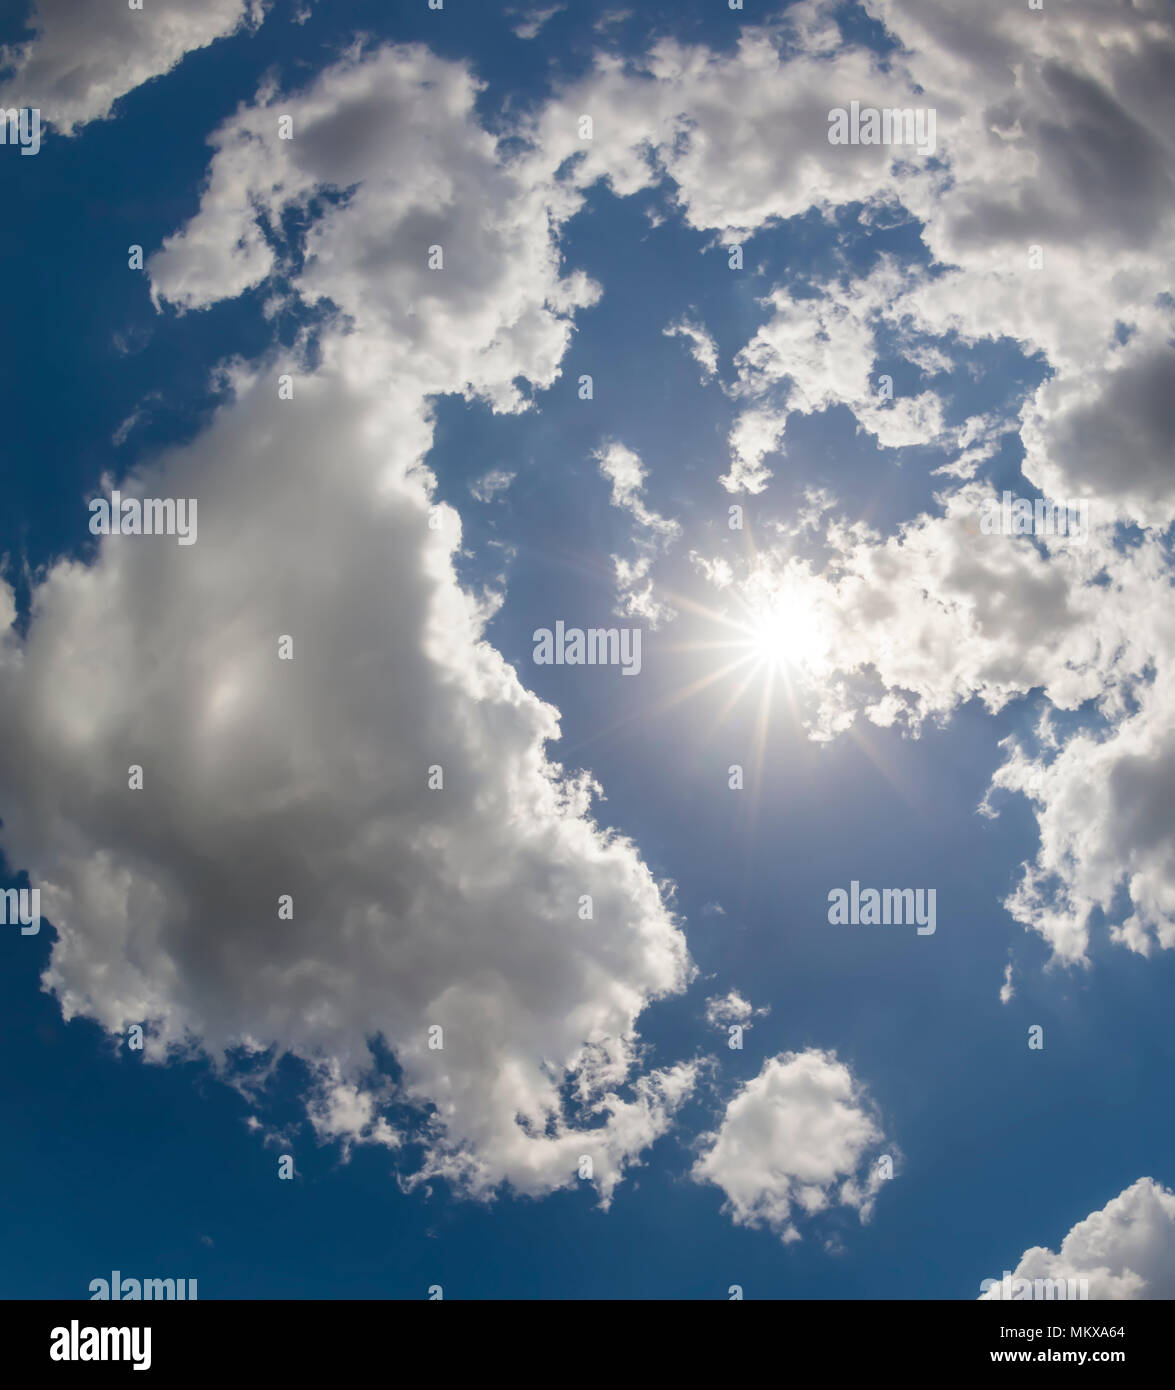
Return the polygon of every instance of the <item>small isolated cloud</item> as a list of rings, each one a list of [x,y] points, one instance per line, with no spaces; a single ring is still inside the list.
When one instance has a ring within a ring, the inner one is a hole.
[[[691,322],[685,317],[661,330],[665,337],[684,337],[689,344],[690,354],[702,368],[703,374],[702,378],[703,382],[710,380],[716,375],[718,365],[717,348],[715,341],[703,326]]]
[[[1013,968],[1011,962],[1008,962],[1005,968],[1004,976],[1004,980],[999,993],[1000,1002],[1007,1005],[1014,996],[1015,992],[1013,984]]]
[[[638,455],[623,445],[613,442],[595,452],[601,473],[612,485],[611,505],[629,513],[637,524],[632,537],[638,553],[631,561],[612,555],[618,601],[617,612],[623,615],[644,618],[652,628],[676,616],[674,610],[654,598],[651,570],[654,561],[682,533],[680,524],[647,508],[643,495],[647,471]]]
[[[1012,1274],[1012,1279],[1038,1280],[1087,1279],[1089,1300],[1155,1300],[1175,1298],[1175,1192],[1144,1176],[1101,1208],[1077,1223],[1062,1240],[1058,1253],[1039,1245],[1026,1250]],[[981,1301],[1000,1301],[1005,1291],[993,1271],[993,1285],[981,1294]]]
[[[857,1210],[862,1221],[868,1220],[882,1178],[876,1164],[870,1164],[867,1155],[885,1140],[872,1103],[850,1071],[832,1052],[810,1049],[768,1058],[758,1076],[744,1085],[728,1103],[720,1127],[702,1138],[703,1151],[691,1172],[695,1181],[713,1183],[725,1193],[724,1209],[736,1225],[769,1229],[786,1243],[801,1239],[795,1220],[839,1205]]]
[[[515,26],[513,31],[516,37],[525,40],[534,39],[545,25],[552,17],[566,8],[562,3],[536,9],[530,12],[527,17]]]
[[[642,528],[666,538],[673,538],[681,532],[677,522],[668,520],[649,510],[642,499],[647,472],[638,455],[621,444],[613,443],[595,453],[602,475],[612,483],[611,505],[628,511]]]
[[[726,996],[714,996],[706,1000],[706,1021],[713,1026],[723,1026],[733,1023],[747,1024],[752,1017],[765,1016],[771,1011],[769,1005],[756,1009],[733,988]]]
[[[706,1000],[706,1021],[713,1026],[720,1026],[730,1023],[737,1023],[749,1020],[752,1014],[751,1005],[738,994],[737,990],[732,990],[725,996],[716,996]]]
[[[292,1150],[294,1143],[297,1126],[290,1128],[280,1128],[263,1122],[258,1116],[251,1114],[244,1119],[245,1128],[267,1147],[274,1147],[284,1150]]]
[[[131,432],[143,417],[142,409],[137,409],[124,419],[111,436],[111,443],[117,447],[122,445],[126,440]]]
[[[145,398],[143,403],[135,408],[120,424],[111,436],[111,443],[117,447],[121,446],[129,436],[141,423],[150,418],[150,412],[147,408],[147,403],[161,398],[161,392],[153,391]]]
[[[615,9],[606,11],[597,18],[593,27],[598,32],[603,32],[610,28],[624,23],[632,17],[632,11],[625,9]]]
[[[498,468],[490,471],[481,478],[470,484],[470,492],[476,500],[483,502],[490,502],[497,493],[506,491],[517,475]]]

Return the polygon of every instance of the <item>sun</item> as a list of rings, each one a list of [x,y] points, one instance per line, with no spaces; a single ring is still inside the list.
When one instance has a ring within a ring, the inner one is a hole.
[[[747,653],[755,663],[776,672],[793,669],[810,667],[823,649],[822,634],[818,618],[811,608],[779,596],[768,605],[750,613],[745,629]]]
[[[703,627],[696,634],[672,644],[671,650],[690,654],[697,662],[693,678],[664,692],[652,707],[660,714],[715,687],[722,693],[708,721],[715,731],[749,699],[756,707],[751,760],[762,765],[772,714],[783,700],[797,726],[804,724],[804,706],[813,689],[820,687],[832,668],[837,628],[811,576],[799,568],[781,575],[764,569],[733,590],[722,608],[711,607],[682,592],[669,594],[676,607],[687,610]]]

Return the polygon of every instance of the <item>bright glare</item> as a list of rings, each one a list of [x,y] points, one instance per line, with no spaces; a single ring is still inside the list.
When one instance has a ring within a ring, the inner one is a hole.
[[[810,608],[780,597],[771,607],[754,614],[747,628],[749,646],[757,663],[775,669],[811,665],[822,650],[823,642],[818,620]]]

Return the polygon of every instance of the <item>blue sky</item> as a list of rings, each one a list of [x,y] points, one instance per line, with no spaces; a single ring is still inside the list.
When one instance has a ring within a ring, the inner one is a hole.
[[[0,147],[7,210],[0,308],[20,347],[2,381],[4,600],[13,624],[0,651],[0,842],[8,886],[41,890],[42,931],[0,928],[10,1058],[3,1089],[4,1297],[78,1297],[108,1273],[196,1278],[206,1298],[588,1298],[960,1299],[1005,1270],[1090,1278],[1094,1298],[1175,1295],[1169,1009],[1175,924],[1170,579],[1171,222],[1175,159],[1158,94],[1175,49],[1167,10],[1075,4],[1063,15],[970,15],[946,33],[925,3],[754,5],[570,5],[522,38],[531,6],[281,3],[171,4],[177,52],[151,15],[40,3],[5,12],[3,106],[38,107],[46,130],[36,159]],[[825,112],[852,100],[938,109],[935,152],[830,147]],[[200,499],[200,538],[91,536],[86,507],[109,490]],[[980,535],[983,502],[1004,492],[1089,501],[1092,531],[1080,537]],[[935,891],[937,930],[828,923],[829,893],[850,883]],[[536,664],[534,633],[555,626],[640,628],[642,669]],[[288,672],[272,655],[281,633],[295,638]],[[280,892],[295,896],[295,924],[275,920]]]

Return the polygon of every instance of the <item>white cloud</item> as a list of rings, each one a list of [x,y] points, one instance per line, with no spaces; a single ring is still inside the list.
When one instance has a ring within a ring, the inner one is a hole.
[[[291,285],[309,302],[329,301],[343,312],[366,345],[365,374],[371,381],[409,378],[427,390],[481,395],[498,410],[515,410],[523,401],[515,379],[524,375],[536,388],[552,385],[571,334],[570,315],[597,299],[600,291],[581,271],[562,278],[554,232],[579,206],[578,194],[534,179],[499,156],[497,140],[478,125],[473,108],[480,87],[469,72],[418,47],[388,47],[364,56],[357,52],[324,71],[299,95],[263,90],[254,106],[242,109],[210,138],[216,150],[199,212],[147,262],[154,296],[183,309],[200,308],[263,283],[284,268],[262,231],[261,218],[280,226],[282,212],[332,188],[348,190],[348,198],[329,207],[306,234],[306,263]],[[294,139],[278,138],[277,115],[292,116]],[[441,247],[441,269],[429,269],[431,247]]]
[[[549,6],[536,8],[515,26],[513,32],[519,38],[525,40],[534,39],[551,18],[566,8],[562,3]]]
[[[460,589],[453,566],[461,525],[449,507],[431,529],[431,395],[467,390],[508,411],[527,404],[514,382],[549,383],[557,376],[573,310],[593,295],[584,278],[560,279],[553,230],[575,201],[519,183],[471,112],[476,89],[465,68],[408,48],[343,59],[300,95],[241,110],[220,134],[201,210],[150,264],[157,296],[193,308],[263,281],[276,265],[253,220],[335,182],[352,190],[307,232],[310,255],[288,290],[309,300],[327,294],[343,313],[322,323],[315,370],[295,351],[224,369],[225,400],[206,431],[121,484],[124,493],[199,499],[198,543],[182,548],[166,537],[104,537],[91,564],[62,560],[37,581],[27,635],[15,632],[13,591],[1,586],[0,704],[8,734],[0,751],[4,853],[41,887],[44,911],[59,932],[44,980],[68,1017],[87,1016],[113,1034],[147,1022],[150,1058],[199,1048],[248,1090],[285,1053],[310,1069],[305,1108],[319,1140],[425,1148],[409,1183],[440,1175],[479,1195],[504,1182],[534,1196],[577,1184],[580,1155],[592,1157],[601,1201],[660,1133],[695,1082],[691,1064],[648,1070],[636,1023],[649,1000],[682,990],[693,972],[666,885],[656,882],[631,842],[592,820],[593,783],[547,761],[558,713],[528,692],[482,632],[490,604]],[[397,1090],[376,1070],[369,1044],[380,1036],[403,1070]],[[276,141],[273,116],[293,112],[296,140]],[[435,239],[450,253],[431,279],[424,254]],[[383,1113],[389,1100],[409,1108],[401,1129]],[[278,375],[294,377],[294,399],[278,400]],[[144,789],[128,790],[129,765],[144,767]],[[278,660],[280,635],[293,636],[294,660]],[[281,894],[294,898],[293,920],[278,919]],[[590,925],[578,916],[583,894],[594,899]],[[427,130],[415,102],[428,82]],[[430,766],[443,768],[443,788],[429,789]]]
[[[753,495],[762,493],[773,475],[763,462],[766,455],[776,450],[782,441],[786,425],[786,415],[770,408],[752,407],[741,410],[730,433],[729,440],[731,459],[730,470],[719,478],[720,483],[731,493],[745,491]]]
[[[624,9],[616,9],[603,12],[595,21],[593,26],[596,31],[603,31],[612,26],[622,24],[632,17],[632,12]]]
[[[911,281],[885,256],[870,276],[847,285],[834,281],[813,287],[815,292],[801,297],[779,287],[761,301],[772,313],[735,357],[738,380],[730,394],[752,402],[740,415],[731,431],[732,467],[720,480],[729,491],[762,492],[772,473],[762,463],[767,453],[782,448],[790,412],[810,414],[841,404],[853,411],[860,427],[875,436],[881,448],[934,444],[943,433],[942,401],[935,392],[891,399],[882,394],[883,383],[892,392],[893,382],[881,383],[885,364],[877,362],[876,329],[882,320],[901,318],[901,296]]]
[[[685,338],[689,344],[690,354],[702,368],[702,382],[713,379],[717,371],[718,363],[717,347],[715,342],[704,326],[692,322],[684,317],[662,330],[664,336],[679,336]]]
[[[751,1005],[739,995],[738,990],[732,990],[725,996],[715,996],[707,999],[705,1016],[707,1023],[717,1026],[732,1022],[738,1023],[750,1019],[752,1012]]]
[[[654,595],[651,568],[656,559],[682,532],[678,522],[661,516],[647,507],[644,498],[644,487],[647,471],[638,455],[620,443],[611,442],[595,452],[601,473],[611,484],[611,505],[629,513],[635,522],[633,538],[638,554],[632,561],[612,555],[618,598],[618,611],[621,615],[642,617],[652,628],[676,616],[673,609],[657,600]]]
[[[1049,761],[1011,745],[1005,762],[993,778],[993,788],[1020,791],[1034,803],[1040,832],[1040,847],[1005,906],[1016,918],[1042,935],[1059,957],[1076,963],[1087,959],[1093,913],[1099,908],[1110,923],[1110,938],[1145,956],[1157,947],[1175,949],[1175,812],[1169,792],[1175,776],[1175,686],[1170,655],[1175,641],[1169,602],[1164,609],[1160,595],[1169,593],[1169,580],[1163,575],[1150,594],[1140,591],[1130,613],[1121,613],[1119,621],[1138,625],[1131,636],[1145,653],[1149,630],[1158,630],[1154,650],[1164,653],[1153,680],[1135,687],[1137,711],[1112,723],[1108,729],[1077,732]],[[1130,909],[1123,914],[1116,900],[1123,893]]]
[[[741,996],[737,990],[733,989],[726,995],[709,997],[706,1001],[705,1019],[712,1026],[724,1026],[731,1023],[747,1023],[754,1016],[763,1016],[770,1012],[769,1006],[753,1009],[751,1004]]]
[[[719,1185],[725,1196],[724,1208],[737,1225],[769,1229],[787,1243],[801,1238],[796,1221],[839,1205],[858,1211],[862,1221],[869,1219],[882,1178],[870,1157],[885,1138],[866,1093],[834,1053],[810,1049],[768,1059],[757,1077],[744,1085],[728,1104],[717,1131],[702,1138],[703,1152],[692,1169],[694,1180]]]
[[[0,86],[0,104],[39,107],[43,118],[66,134],[91,121],[109,116],[116,99],[145,82],[170,71],[187,54],[234,32],[247,22],[260,24],[265,8],[258,0],[171,0],[163,6],[148,1],[141,10],[132,10],[121,0],[37,0],[29,23],[36,33],[29,41],[0,49],[0,68],[10,68],[13,75]]]
[[[1138,579],[1127,562],[1120,562],[1122,592],[1094,585],[1093,555],[1074,548],[1048,560],[1028,540],[979,534],[980,507],[991,491],[974,483],[943,495],[944,515],[923,514],[885,539],[862,524],[833,517],[824,523],[825,567],[796,554],[791,539],[760,545],[752,559],[727,561],[736,567],[735,589],[750,603],[780,602],[812,628],[812,641],[792,657],[804,682],[808,727],[820,738],[845,725],[842,717],[888,691],[913,730],[929,717],[943,717],[976,694],[993,710],[1039,685],[1055,703],[1070,709],[1101,694],[1128,607],[1125,586]],[[846,706],[837,692],[850,690],[837,676],[853,679],[854,696]],[[1143,654],[1136,651],[1133,674],[1140,674]]]
[[[894,150],[829,144],[829,107],[866,92],[880,105],[911,105],[911,88],[900,60],[893,58],[885,68],[865,48],[842,48],[830,64],[829,49],[838,39],[817,13],[826,6],[802,4],[789,9],[781,28],[743,26],[735,49],[722,53],[661,38],[643,58],[597,53],[595,69],[568,87],[535,118],[533,131],[544,166],[553,169],[576,157],[572,178],[583,187],[603,177],[620,197],[659,182],[664,172],[672,180],[683,217],[691,227],[735,232],[820,207],[866,199],[890,182]],[[580,114],[593,115],[593,140],[584,143],[577,133]],[[899,151],[916,166],[925,162],[915,150]]]
[[[1012,1273],[1013,1278],[1031,1280],[1087,1280],[1089,1300],[1175,1299],[1175,1193],[1145,1176],[1077,1224],[1065,1236],[1057,1252],[1038,1246],[1026,1250]],[[1005,1291],[999,1283],[980,1295],[982,1301],[999,1301]],[[1002,1272],[988,1277],[1002,1280]]]
[[[500,469],[492,469],[481,478],[471,483],[470,488],[471,495],[477,500],[483,502],[489,502],[499,493],[506,491],[514,480],[516,474]]]

